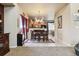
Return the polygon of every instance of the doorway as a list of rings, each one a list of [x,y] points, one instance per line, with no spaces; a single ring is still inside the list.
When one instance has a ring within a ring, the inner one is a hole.
[[[54,44],[55,42],[55,38],[54,40],[55,36],[55,27],[54,20],[50,20],[49,22],[48,20],[48,38],[50,41],[51,39]]]

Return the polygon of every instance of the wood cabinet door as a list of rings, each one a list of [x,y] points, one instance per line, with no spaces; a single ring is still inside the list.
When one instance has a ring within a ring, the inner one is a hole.
[[[0,4],[0,33],[4,33],[4,6]]]

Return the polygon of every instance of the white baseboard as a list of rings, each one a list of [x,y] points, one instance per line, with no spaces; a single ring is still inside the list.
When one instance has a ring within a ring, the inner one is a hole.
[[[74,44],[70,44],[63,42],[63,44],[64,44],[68,47],[74,47],[75,45]]]
[[[10,46],[10,48],[16,48],[18,46]]]

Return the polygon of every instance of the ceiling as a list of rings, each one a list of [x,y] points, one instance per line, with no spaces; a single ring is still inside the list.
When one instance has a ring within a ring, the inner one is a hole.
[[[25,13],[26,14],[34,16],[39,15],[48,15],[50,12],[52,15],[58,11],[66,5],[68,4],[66,3],[18,3],[18,5],[21,11]]]

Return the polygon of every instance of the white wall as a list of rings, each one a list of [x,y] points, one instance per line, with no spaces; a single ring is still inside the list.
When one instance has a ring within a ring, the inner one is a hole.
[[[15,7],[4,7],[4,32],[6,33],[10,33],[10,35],[9,39],[10,45],[9,43],[10,47],[16,47],[17,45],[17,34],[18,30],[17,25],[17,20],[19,17],[19,13],[20,15],[18,8],[18,6],[16,4]]]
[[[56,23],[56,31],[57,37],[57,41],[60,42],[60,41],[63,42],[68,45],[68,44],[72,46],[73,46],[79,42],[79,21],[76,22],[72,19],[74,19],[73,15],[76,11],[77,13],[77,11],[79,8],[79,4],[75,3],[77,4],[72,4],[74,3],[70,4],[69,4],[58,12],[56,15],[56,19],[55,17],[56,20],[54,21],[57,21],[57,19],[58,16],[62,15],[62,21],[63,19],[62,24],[63,22],[62,27],[62,29],[60,30],[57,29],[57,22]]]
[[[73,14],[77,13],[79,9],[79,3],[74,3],[70,4],[71,6],[71,12],[72,24],[72,28],[71,33],[72,37],[71,35],[72,43],[73,45],[78,43],[79,41],[79,21],[74,21],[75,18],[74,18]]]
[[[55,19],[56,23],[56,28],[57,32],[56,30],[57,34],[56,32],[57,36],[57,41],[60,42],[64,42],[65,44],[67,44],[65,43],[70,44],[70,38],[71,40],[70,36],[71,37],[70,33],[71,29],[70,31],[71,27],[71,15],[70,4],[67,5],[56,14],[56,21]],[[58,28],[57,24],[58,26],[57,19],[58,16],[62,16],[62,29],[58,29],[57,26]]]

